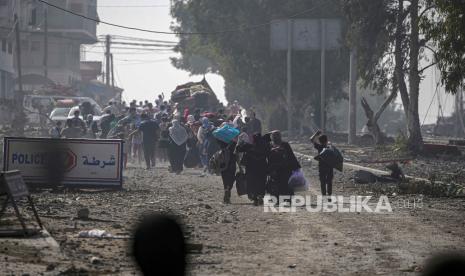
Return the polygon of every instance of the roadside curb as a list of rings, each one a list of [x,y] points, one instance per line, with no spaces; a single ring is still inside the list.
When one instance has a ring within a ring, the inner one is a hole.
[[[390,172],[372,168],[359,165],[351,163],[344,162],[343,168],[343,173],[347,170],[355,171],[358,170],[362,170],[370,172],[376,174],[385,174],[389,175],[391,173]],[[405,177],[410,180],[419,181],[429,182],[431,181],[425,178],[421,178],[407,175]],[[299,157],[308,159],[313,160],[313,156],[308,155],[297,152],[295,152],[295,155]]]

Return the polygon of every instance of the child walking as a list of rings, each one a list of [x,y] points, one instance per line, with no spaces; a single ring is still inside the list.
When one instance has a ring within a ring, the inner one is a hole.
[[[332,185],[334,173],[333,168],[324,162],[319,161],[319,176],[321,188],[321,192],[323,196],[332,196]],[[318,153],[319,154],[326,148],[328,147],[328,137],[325,135],[323,135],[321,130],[318,130],[310,139]],[[328,198],[328,201],[331,202],[331,198]]]

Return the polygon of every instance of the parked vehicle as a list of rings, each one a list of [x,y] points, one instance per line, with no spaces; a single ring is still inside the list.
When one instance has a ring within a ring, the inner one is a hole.
[[[40,114],[44,114],[50,117],[52,112],[57,108],[70,108],[81,105],[84,102],[89,102],[97,115],[98,117],[103,113],[102,109],[96,101],[91,98],[87,97],[83,97],[48,95],[25,95],[24,98],[23,104],[29,123],[33,125],[40,123]],[[62,110],[58,112],[64,112]]]
[[[51,120],[52,120],[55,122],[61,121],[63,125],[64,125],[69,116],[68,116],[71,109],[72,108],[66,107],[58,107],[53,110],[50,115]]]

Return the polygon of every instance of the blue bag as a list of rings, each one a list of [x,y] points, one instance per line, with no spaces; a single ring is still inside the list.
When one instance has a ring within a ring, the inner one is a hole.
[[[231,143],[233,139],[237,137],[240,133],[241,132],[237,129],[228,125],[224,125],[224,126],[213,131],[213,135],[215,138],[220,140],[226,143]]]

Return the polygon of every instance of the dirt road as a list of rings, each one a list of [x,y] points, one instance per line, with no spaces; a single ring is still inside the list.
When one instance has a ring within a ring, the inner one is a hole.
[[[132,167],[126,170],[125,191],[90,193],[48,193],[35,194],[38,208],[48,230],[58,242],[64,255],[63,259],[54,261],[39,254],[32,264],[29,258],[10,257],[7,261],[3,258],[9,252],[1,252],[0,269],[8,274],[35,273],[41,272],[45,275],[87,273],[91,275],[112,274],[129,275],[138,273],[129,253],[130,233],[141,214],[146,212],[161,211],[174,213],[183,220],[189,243],[203,244],[202,253],[191,254],[188,259],[190,274],[197,275],[413,275],[421,269],[426,258],[436,251],[465,248],[465,200],[455,199],[433,199],[423,198],[422,205],[415,208],[398,208],[410,198],[397,196],[389,198],[393,209],[392,213],[379,214],[362,212],[358,213],[310,213],[299,207],[296,213],[265,213],[263,207],[255,207],[244,197],[233,196],[231,205],[222,205],[222,185],[218,176],[200,177],[200,170],[187,170],[180,176],[169,174],[166,165],[161,165],[154,172]],[[122,237],[121,239],[94,239],[77,237],[80,230],[101,229]],[[346,175],[336,174],[336,194],[347,196],[354,193],[349,187]],[[305,171],[312,185],[307,194],[317,195],[319,191],[315,168],[307,165]],[[90,220],[78,220],[75,213],[81,208],[90,209]]]

